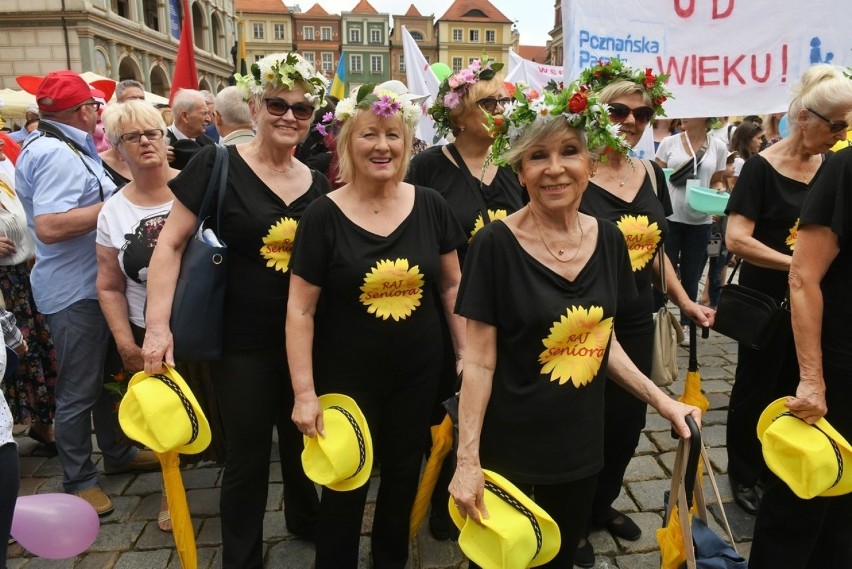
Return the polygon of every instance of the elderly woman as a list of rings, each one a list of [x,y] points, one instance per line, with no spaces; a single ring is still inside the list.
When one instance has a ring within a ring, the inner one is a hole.
[[[124,164],[131,179],[106,202],[99,213],[96,242],[98,265],[97,289],[101,307],[114,339],[125,370],[138,371],[144,367],[141,348],[145,332],[144,312],[148,267],[157,239],[172,206],[173,196],[167,184],[179,171],[170,168],[166,159],[165,125],[158,111],[143,101],[131,101],[108,106],[103,117],[105,132],[117,159]],[[172,531],[165,493],[161,502],[158,526],[162,531]]]
[[[314,539],[319,501],[314,487],[301,468],[302,437],[286,416],[293,403],[282,343],[290,277],[290,255],[295,229],[309,203],[329,190],[327,179],[294,159],[291,151],[306,135],[316,108],[321,104],[327,83],[299,54],[272,54],[256,62],[249,77],[238,77],[257,124],[257,136],[252,142],[228,147],[229,168],[218,235],[230,246],[222,360],[210,369],[221,413],[226,443],[226,461],[220,499],[224,568],[261,568],[263,550],[263,521],[266,508],[272,428],[277,427],[284,487],[285,520],[289,532],[301,538]],[[168,323],[182,254],[192,233],[214,161],[215,149],[205,147],[170,185],[176,200],[161,234],[150,265],[146,338],[142,349],[146,372],[160,371],[163,360],[173,365],[173,341]]]
[[[852,211],[848,205],[852,196],[852,149],[844,149],[830,159],[814,182],[802,207],[796,248],[792,256],[789,281],[794,339],[800,367],[800,377],[795,397],[787,401],[787,407],[797,416],[811,424],[824,416],[846,440],[852,440],[852,338],[846,331],[852,315],[852,303],[848,293],[852,270],[852,250],[848,239],[852,228]],[[752,569],[831,567],[852,567],[852,494],[806,500],[797,497],[780,479],[772,477],[764,492],[756,524],[749,565]],[[844,133],[848,127],[848,113],[834,111],[826,113],[828,129],[837,128]]]
[[[662,167],[670,166],[676,170],[683,168],[688,169],[688,177],[670,184],[670,194],[673,213],[668,218],[668,232],[665,244],[666,253],[680,276],[680,280],[690,299],[697,300],[699,281],[707,261],[707,247],[711,234],[711,216],[690,207],[686,198],[686,179],[697,179],[700,186],[724,190],[727,150],[724,142],[709,134],[713,118],[689,118],[680,120],[683,132],[665,138],[657,148],[656,161]],[[684,344],[688,344],[689,338],[688,317],[681,313],[681,323],[684,328]]]
[[[733,190],[727,209],[729,216],[726,239],[729,250],[743,260],[738,283],[781,300],[787,295],[787,280],[792,254],[796,248],[800,211],[810,183],[831,147],[846,136],[846,123],[842,120],[852,109],[852,82],[844,76],[842,70],[829,65],[816,65],[805,72],[796,88],[788,113],[791,123],[791,134],[747,161]],[[760,501],[755,486],[766,470],[760,445],[754,434],[760,413],[772,401],[793,391],[799,379],[799,371],[790,328],[778,330],[770,343],[762,351],[740,344],[737,367],[728,410],[727,429],[728,471],[736,502],[748,513],[757,513]]]
[[[436,191],[403,182],[420,109],[395,93],[363,87],[357,95],[339,102],[334,119],[340,129],[336,140],[341,178],[346,185],[313,203],[302,220],[294,247],[293,272],[287,316],[287,349],[295,398],[292,417],[301,432],[312,438],[323,432],[322,415],[317,395],[333,392],[349,395],[361,407],[369,425],[382,474],[372,524],[372,556],[375,569],[404,568],[408,555],[409,521],[444,354],[441,313],[446,316],[459,366],[464,348],[463,323],[452,312],[459,280],[458,248],[465,240],[447,204]],[[368,485],[346,492],[323,488],[316,552],[316,569],[356,569],[363,515]]]
[[[477,59],[467,68],[445,79],[441,85],[437,99],[429,111],[435,120],[438,136],[445,136],[452,132],[454,142],[446,145],[434,146],[413,158],[407,178],[408,182],[437,189],[446,200],[469,239],[486,223],[513,213],[522,207],[528,199],[511,168],[494,164],[488,159],[493,136],[485,124],[485,114],[500,114],[510,99],[504,95],[504,85],[498,73],[503,65],[490,60],[483,62]],[[429,525],[433,538],[444,540],[457,536],[458,531],[450,519],[446,506],[448,495],[446,490],[454,469],[454,462],[451,458],[445,461],[432,498]],[[456,388],[455,361],[451,352],[446,354],[442,384],[439,390],[433,422],[440,423],[445,413],[440,403],[450,397]],[[460,263],[463,268],[467,242],[459,248]]]
[[[689,436],[683,418],[688,413],[699,419],[700,410],[671,400],[632,363],[612,333],[612,324],[621,306],[636,299],[636,289],[624,236],[614,224],[579,212],[578,208],[600,152],[605,148],[625,154],[628,143],[612,134],[613,127],[594,93],[573,85],[558,94],[517,89],[513,106],[491,121],[499,133],[492,148],[499,163],[512,165],[529,194],[531,203],[517,212],[484,228],[471,244],[456,311],[467,320],[466,371],[460,397],[460,436],[457,469],[449,489],[461,513],[477,521],[484,515],[482,467],[498,472],[535,498],[560,526],[562,549],[546,567],[570,568],[592,511],[597,476],[604,464],[604,396],[606,374],[668,418],[682,436]]]
[[[712,310],[700,306],[690,299],[683,289],[667,256],[657,254],[668,232],[666,217],[672,213],[663,171],[651,161],[645,163],[652,168],[654,179],[641,161],[626,157],[619,153],[609,153],[605,161],[600,162],[583,195],[580,205],[581,212],[616,223],[623,235],[630,255],[630,266],[639,296],[634,301],[619,305],[618,317],[614,323],[614,331],[624,351],[643,374],[651,374],[654,325],[652,315],[654,308],[652,281],[660,283],[660,270],[666,270],[667,295],[681,310],[702,327],[712,324]],[[614,536],[629,540],[639,539],[642,531],[637,524],[611,506],[621,491],[623,476],[637,446],[645,421],[647,405],[616,382],[607,380],[605,387],[604,467],[599,474],[589,527],[604,527]],[[638,143],[651,119],[662,112],[662,104],[670,94],[665,87],[666,76],[647,77],[645,69],[634,69],[616,59],[584,71],[580,80],[600,93],[600,102],[608,104],[609,119],[619,126],[619,131],[631,148]],[[581,567],[593,567],[594,553],[591,543],[585,537],[578,548],[575,564]]]

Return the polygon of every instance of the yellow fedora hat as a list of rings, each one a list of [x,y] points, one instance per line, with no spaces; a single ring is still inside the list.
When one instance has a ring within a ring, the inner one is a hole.
[[[468,518],[463,518],[451,496],[449,503],[449,512],[456,526],[460,529],[459,546],[468,558],[484,569],[517,569],[540,566],[552,560],[558,553],[561,545],[561,537],[559,527],[551,516],[509,481],[494,472],[483,469],[485,481],[484,502],[489,515],[489,519],[481,518],[482,525]]]
[[[764,459],[771,470],[800,498],[807,499],[819,496],[828,497],[852,493],[852,445],[823,418],[810,425],[790,412],[785,405],[787,398],[783,397],[771,403],[760,416],[757,428],[757,435],[761,442]]]
[[[373,445],[366,419],[355,401],[346,395],[338,394],[326,394],[319,397],[319,403],[323,410],[324,436],[304,437],[304,449],[301,456],[303,467],[307,477],[316,483],[337,491],[346,491],[358,488],[368,481],[372,470],[373,458]]]
[[[208,447],[211,441],[211,431],[208,421],[190,388],[182,377],[172,368],[166,366],[163,374],[136,373],[129,381],[127,391],[122,400],[119,409],[119,423],[127,436],[158,452],[176,451],[183,454],[198,454]]]

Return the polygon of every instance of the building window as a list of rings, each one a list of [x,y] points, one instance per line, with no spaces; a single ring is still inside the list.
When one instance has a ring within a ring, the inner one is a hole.
[[[264,39],[264,23],[253,23],[252,26],[253,35],[253,39],[260,40]]]
[[[266,56],[263,54],[255,54],[254,57],[254,61],[256,62]]]
[[[404,73],[406,72],[406,68],[405,63],[404,54],[400,54],[399,57],[399,71],[400,73]]]
[[[303,55],[304,59],[313,65],[315,62],[315,56],[314,52],[303,52]]]
[[[156,0],[143,0],[144,21],[146,26],[153,30],[159,31],[159,25],[158,8]]]
[[[472,30],[469,30],[469,41],[472,43],[478,43],[479,41],[479,30],[474,29],[470,29]]]
[[[494,30],[486,30],[485,33],[485,42],[488,43],[496,43],[496,31]]]
[[[452,32],[452,41],[455,42],[459,42],[463,41],[463,30],[461,29],[453,29]]]
[[[330,27],[322,27],[320,28],[321,36],[321,40],[324,41],[332,41],[332,28]]]
[[[381,31],[380,29],[370,29],[370,43],[377,44],[382,43]]]
[[[380,55],[371,55],[371,74],[381,74],[383,71],[383,57]]]
[[[453,57],[452,60],[452,69],[454,73],[457,73],[461,71],[463,63],[462,62],[462,58],[460,57]]]
[[[334,71],[333,64],[333,54],[328,52],[321,53],[322,67],[322,71]]]
[[[129,4],[128,0],[111,0],[112,11],[121,17],[125,18],[129,18]]]
[[[362,55],[350,55],[350,61],[349,70],[353,73],[363,73],[362,60]]]
[[[349,28],[349,43],[362,43],[361,34],[361,28]]]
[[[471,57],[470,59],[469,57],[468,64],[469,66],[473,64],[476,59],[479,59],[477,58]]]
[[[303,40],[308,41],[313,41],[314,39],[314,27],[312,26],[304,26],[303,29]]]
[[[421,41],[425,40],[423,35],[420,31],[414,30],[409,30],[409,32],[412,38],[416,41]]]
[[[277,22],[274,26],[274,40],[286,40],[285,33],[285,25]]]

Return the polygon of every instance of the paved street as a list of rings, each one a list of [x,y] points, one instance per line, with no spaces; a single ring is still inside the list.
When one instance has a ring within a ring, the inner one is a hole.
[[[102,487],[113,499],[116,511],[103,519],[99,537],[90,550],[73,560],[53,561],[31,557],[16,544],[11,546],[8,569],[60,568],[65,569],[180,569],[171,535],[160,532],[155,522],[159,505],[161,476],[156,472],[136,475],[129,474],[102,476]],[[659,569],[655,531],[661,525],[664,490],[668,488],[676,443],[671,437],[669,426],[657,414],[650,414],[636,455],[628,469],[623,491],[616,504],[619,510],[636,513],[634,518],[643,530],[643,537],[636,543],[614,539],[605,531],[596,532],[590,537],[598,557],[596,567],[612,569]],[[736,361],[736,344],[712,332],[709,340],[699,340],[698,355],[704,390],[710,401],[710,410],[704,420],[703,436],[719,479],[720,490],[741,552],[748,557],[754,517],[745,514],[733,503],[726,476],[727,460],[725,449],[725,413]],[[204,463],[182,471],[190,508],[196,527],[200,569],[221,567],[218,504],[221,469],[212,463]],[[281,476],[276,450],[274,446],[264,539],[266,567],[278,569],[304,569],[312,567],[313,546],[288,534],[283,521]],[[19,436],[22,475],[21,495],[61,491],[61,470],[57,457],[46,457],[32,440]],[[453,542],[434,542],[425,525],[412,546],[410,569],[464,568],[468,565]],[[681,394],[687,363],[687,349],[681,347],[681,379],[669,388],[673,394]],[[361,567],[369,567],[365,532]],[[717,519],[710,526],[721,532]],[[370,519],[373,506],[369,504],[366,518]],[[373,479],[371,498],[377,487]],[[712,506],[713,513],[718,516],[718,507]]]

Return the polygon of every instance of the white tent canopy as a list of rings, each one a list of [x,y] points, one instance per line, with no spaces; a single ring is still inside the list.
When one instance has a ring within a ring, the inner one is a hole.
[[[32,95],[22,90],[15,90],[7,88],[0,90],[0,99],[3,103],[0,113],[5,119],[18,118],[24,118],[27,107],[35,103],[35,97]]]

